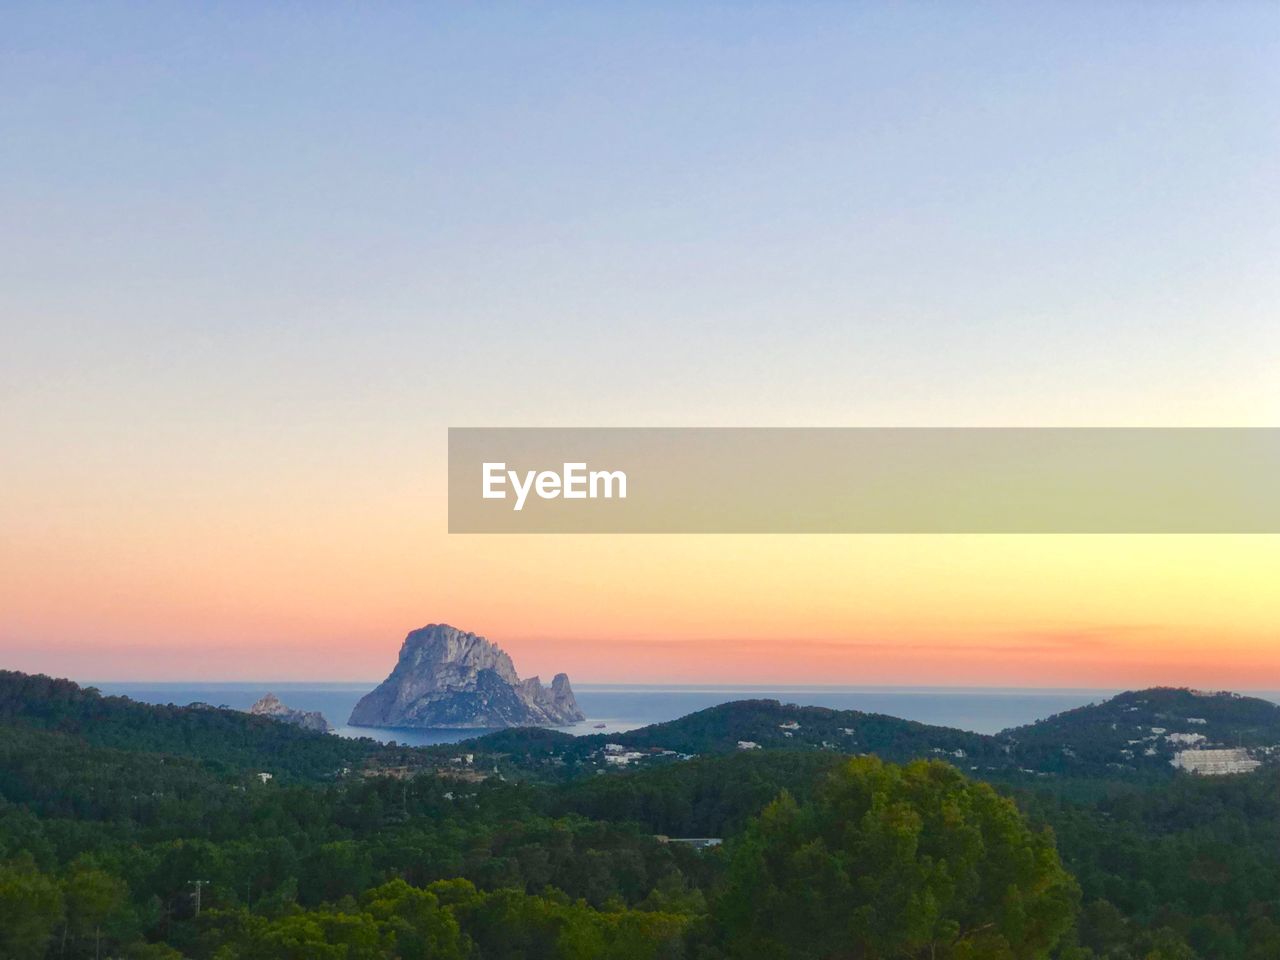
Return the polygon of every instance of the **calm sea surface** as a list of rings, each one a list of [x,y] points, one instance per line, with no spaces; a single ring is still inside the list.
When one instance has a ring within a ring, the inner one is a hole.
[[[1117,691],[995,688],[837,687],[825,686],[663,686],[584,684],[574,686],[577,699],[588,720],[563,730],[576,734],[621,732],[649,724],[671,720],[720,703],[744,699],[774,699],[787,703],[859,710],[984,733],[993,733],[1108,697]],[[375,685],[366,683],[171,683],[116,682],[93,684],[105,693],[127,696],[142,702],[185,705],[194,701],[244,710],[267,692],[273,692],[289,707],[322,713],[342,736],[371,736],[379,740],[422,745],[453,742],[484,731],[443,729],[415,730],[350,727],[345,724],[356,701]]]

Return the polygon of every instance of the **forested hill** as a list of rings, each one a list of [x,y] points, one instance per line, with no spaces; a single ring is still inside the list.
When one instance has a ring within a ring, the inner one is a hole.
[[[753,743],[764,749],[824,748],[845,753],[872,753],[895,760],[939,754],[973,763],[1008,763],[1007,755],[999,738],[905,720],[886,715],[781,703],[775,700],[745,700],[718,705],[669,722],[652,725],[609,738],[615,742],[639,748],[657,747],[690,753],[722,753],[739,749],[739,743]]]
[[[1118,768],[1168,772],[1175,753],[1190,748],[1249,748],[1252,755],[1265,761],[1280,742],[1280,706],[1263,699],[1225,692],[1207,693],[1181,688],[1154,688],[1123,693],[1103,702],[1074,709],[1025,726],[1004,731],[1001,736],[1016,742],[1016,753],[1023,765],[1046,771],[1069,774],[1101,768]]]
[[[1229,693],[1204,693],[1178,688],[1157,688],[1131,692],[990,736],[876,714],[759,700],[734,701],[622,734],[573,736],[549,729],[513,729],[475,738],[466,745],[491,770],[490,759],[530,773],[554,773],[557,778],[604,767],[607,742],[645,755],[636,765],[671,761],[678,755],[715,755],[754,749],[874,754],[891,761],[936,757],[983,777],[1017,771],[1071,777],[1173,776],[1171,760],[1178,751],[1196,747],[1244,747],[1263,762],[1280,754],[1280,707],[1266,700]],[[344,768],[427,766],[459,751],[458,745],[421,749],[384,747],[373,741],[326,736],[263,717],[205,705],[157,706],[111,696],[66,680],[0,670],[0,722],[72,735],[91,745],[196,758],[206,765],[242,770],[256,767],[290,779],[331,779]]]
[[[1049,960],[1258,960],[1280,956],[1280,769],[1233,777],[1180,777],[1165,760],[1148,776],[1087,753],[1131,734],[1126,723],[1203,735],[1267,745],[1277,710],[1262,700],[1143,690],[992,738],[875,715],[754,701],[727,704],[625,735],[576,737],[552,730],[512,730],[441,748],[396,748],[307,732],[275,720],[205,707],[154,707],[43,677],[0,672],[0,959],[33,960],[97,956],[149,960],[378,960],[426,956],[456,960],[659,960],[929,956],[948,957],[1037,957]],[[1043,750],[1044,764],[1062,764],[1063,746],[1084,759],[1052,774],[1005,775]],[[893,767],[863,753],[936,756],[947,761]],[[696,836],[724,840],[706,849],[682,841]],[[1073,882],[1059,870],[1055,842]]]
[[[72,681],[0,670],[0,724],[35,728],[72,736],[90,745],[195,758],[214,768],[242,769],[261,768],[286,779],[331,779],[344,767],[353,767],[382,750],[373,740],[352,740],[312,732],[263,716],[199,705],[183,706],[142,704],[125,697],[105,696],[92,687],[81,687]]]
[[[1264,700],[1227,693],[1203,694],[1184,689],[1159,688],[1127,693],[992,736],[909,721],[883,715],[753,700],[725,703],[670,721],[623,733],[575,737],[551,730],[510,730],[475,738],[465,748],[485,760],[505,759],[529,771],[554,769],[568,774],[605,765],[606,743],[643,754],[628,763],[639,766],[670,761],[668,755],[716,755],[755,749],[830,752],[844,754],[870,753],[897,762],[915,758],[942,758],[975,775],[996,777],[1009,774],[1097,779],[1170,778],[1177,772],[1170,762],[1178,751],[1192,748],[1245,747],[1260,761],[1280,758],[1280,730],[1280,707]],[[457,752],[458,746],[433,748],[440,753]]]
[[[944,759],[967,771],[988,773],[1012,770],[1015,764],[1006,741],[999,738],[876,714],[781,703],[775,700],[745,700],[720,704],[668,722],[650,725],[623,733],[574,736],[546,729],[513,729],[485,735],[457,744],[429,748],[440,758],[464,750],[475,755],[477,764],[488,767],[496,760],[506,760],[527,771],[567,775],[607,767],[606,751],[622,749],[638,754],[626,765],[641,766],[677,761],[681,757],[718,755],[757,750],[823,751],[835,754],[872,754],[897,762],[921,758]]]

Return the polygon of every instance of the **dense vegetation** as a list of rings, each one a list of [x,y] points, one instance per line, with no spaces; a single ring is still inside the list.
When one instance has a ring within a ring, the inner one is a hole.
[[[1203,780],[1156,771],[1105,779],[1091,763],[1083,775],[1022,776],[1006,765],[959,771],[935,759],[896,766],[824,745],[835,732],[879,742],[891,759],[971,752],[994,758],[1011,741],[1049,748],[1045,731],[1025,728],[996,739],[864,715],[748,702],[626,735],[628,746],[704,754],[687,760],[656,752],[636,769],[602,772],[593,760],[603,743],[542,731],[507,731],[471,745],[500,766],[502,778],[455,766],[454,749],[411,750],[309,733],[265,718],[207,708],[149,707],[45,678],[0,673],[0,957],[188,957],[197,960],[420,957],[529,958],[929,957],[1142,960],[1258,960],[1280,956],[1280,778],[1270,766],[1252,775]],[[1192,717],[1228,736],[1231,701],[1155,691],[1144,705],[1122,700],[1048,721],[1086,756],[1091,734],[1113,746],[1121,722],[1150,726]],[[1240,724],[1265,741],[1270,714],[1241,699]],[[666,837],[725,837],[722,847],[701,851]],[[738,751],[736,740],[777,735],[764,750]]]
[[[439,756],[465,748],[483,757],[486,764],[511,761],[522,775],[537,773],[548,779],[570,779],[591,768],[606,740],[631,749],[704,755],[735,752],[741,740],[766,749],[796,752],[869,753],[898,763],[918,758],[941,758],[974,775],[1010,782],[1031,782],[1040,777],[1068,777],[1075,783],[1088,780],[1143,783],[1175,777],[1170,761],[1177,752],[1192,746],[1253,747],[1263,756],[1280,743],[1280,707],[1268,701],[1226,693],[1206,694],[1171,688],[1158,688],[1122,695],[991,736],[856,711],[784,704],[771,700],[736,701],[708,708],[678,719],[619,734],[576,737],[550,730],[511,730],[479,737],[464,745],[434,748]]]
[[[717,938],[733,956],[758,958],[899,957],[927,956],[970,960],[1047,956],[1074,923],[1076,886],[1061,866],[1050,835],[1029,831],[1014,805],[986,785],[968,781],[945,763],[918,761],[900,769],[868,756],[843,763],[823,784],[814,802],[801,805],[785,792],[750,823],[735,850],[711,920]]]
[[[1163,937],[1166,957],[1220,960],[1262,960],[1280,956],[1280,771],[1266,769],[1249,775],[1214,778],[1179,777],[1159,787],[1106,793],[1090,803],[1067,801],[1049,792],[1017,798],[1035,822],[1052,824],[1062,857],[1081,885],[1085,905],[1079,925],[1082,941],[1103,957],[1147,956],[1130,948]],[[1182,941],[1189,949],[1167,946]]]
[[[464,747],[488,757],[519,758],[529,769],[552,760],[559,774],[571,776],[581,771],[607,742],[642,751],[668,751],[684,755],[724,754],[739,750],[739,742],[750,742],[763,749],[806,752],[818,749],[840,754],[870,753],[898,762],[925,757],[945,757],[987,769],[1011,770],[1016,767],[1009,752],[1009,740],[858,711],[782,704],[774,700],[747,700],[717,705],[671,721],[623,733],[604,735],[572,736],[555,731],[526,729],[502,731],[468,741]],[[456,752],[459,746],[434,748],[439,753]]]
[[[1227,693],[1206,694],[1178,688],[1158,688],[1121,694],[1100,704],[1079,708],[1001,734],[1014,743],[1019,765],[1039,771],[1077,776],[1103,775],[1113,777],[1119,772],[1137,772],[1146,776],[1171,777],[1170,759],[1192,739],[1207,746],[1269,748],[1280,743],[1280,707],[1270,701]]]
[[[283,779],[332,779],[344,767],[354,767],[383,748],[372,740],[325,736],[268,718],[226,709],[146,705],[121,697],[103,696],[93,688],[83,688],[70,681],[0,670],[0,722],[70,734],[86,744],[199,758],[210,769],[238,770],[257,765]]]

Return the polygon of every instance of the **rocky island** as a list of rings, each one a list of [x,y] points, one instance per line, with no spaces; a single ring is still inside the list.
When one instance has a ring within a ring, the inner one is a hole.
[[[397,664],[386,680],[357,703],[348,722],[354,726],[416,728],[491,728],[565,725],[586,719],[577,704],[567,674],[557,674],[548,688],[536,676],[520,680],[509,655],[485,638],[444,624],[432,624],[409,633],[402,644]]]
[[[291,708],[282,703],[274,693],[269,692],[249,708],[248,713],[255,715],[266,716],[310,730],[323,733],[331,732],[332,728],[322,713],[315,711],[304,711]]]

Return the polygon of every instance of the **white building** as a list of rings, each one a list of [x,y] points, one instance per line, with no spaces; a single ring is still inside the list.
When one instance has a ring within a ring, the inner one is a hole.
[[[604,758],[607,764],[619,766],[624,766],[644,758],[644,754],[636,751],[627,751],[622,753],[607,753]]]
[[[1208,749],[1202,750],[1192,749],[1178,752],[1171,762],[1176,767],[1191,773],[1202,775],[1222,775],[1252,772],[1260,766],[1260,762],[1251,758],[1246,749]]]
[[[673,837],[659,836],[658,840],[662,843],[681,844],[689,846],[699,850],[712,848],[720,846],[723,842],[723,838],[677,838]]]

